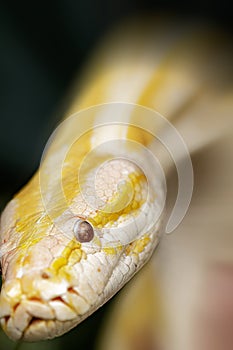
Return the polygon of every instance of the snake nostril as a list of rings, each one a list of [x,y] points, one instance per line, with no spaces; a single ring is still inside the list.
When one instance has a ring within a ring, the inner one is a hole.
[[[44,279],[49,279],[50,276],[49,275],[47,272],[42,272],[41,277]]]

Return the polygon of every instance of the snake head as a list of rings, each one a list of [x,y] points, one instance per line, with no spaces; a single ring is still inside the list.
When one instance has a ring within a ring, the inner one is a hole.
[[[2,286],[0,298],[0,321],[5,332],[12,340],[36,341],[53,338],[66,332],[78,324],[102,305],[118,291],[138,270],[147,261],[156,245],[160,221],[156,221],[152,226],[155,209],[154,202],[149,203],[141,199],[146,185],[143,177],[138,173],[133,165],[126,162],[122,165],[122,160],[116,160],[113,170],[124,177],[120,181],[122,192],[119,196],[119,187],[113,185],[114,175],[109,178],[108,170],[104,184],[113,186],[114,190],[106,192],[109,197],[106,201],[118,205],[123,201],[125,209],[119,208],[114,215],[107,206],[104,211],[93,210],[91,205],[83,207],[83,196],[76,196],[68,210],[64,211],[57,216],[57,220],[53,220],[43,209],[38,183],[38,177],[34,177],[29,183],[6,207],[1,218],[2,262]],[[129,192],[128,182],[121,181],[126,177],[137,183],[135,194],[125,201],[125,195],[124,191]],[[139,232],[144,233],[136,238],[135,234]],[[103,180],[98,186],[103,190]],[[8,249],[4,250],[4,245],[8,245]],[[73,214],[69,214],[72,206]]]

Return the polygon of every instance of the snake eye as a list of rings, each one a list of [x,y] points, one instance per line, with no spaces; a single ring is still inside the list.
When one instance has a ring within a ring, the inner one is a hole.
[[[73,231],[76,238],[80,243],[87,242],[91,241],[92,240],[94,236],[94,232],[93,228],[90,223],[89,223],[86,221],[80,221],[80,220],[75,223]]]

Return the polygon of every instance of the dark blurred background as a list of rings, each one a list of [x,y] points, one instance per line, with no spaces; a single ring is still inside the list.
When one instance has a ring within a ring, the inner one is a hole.
[[[0,143],[0,208],[2,209],[10,197],[28,180],[39,165],[40,157],[47,139],[58,121],[61,102],[68,88],[76,73],[80,72],[92,50],[104,34],[111,26],[127,16],[143,12],[167,12],[185,16],[189,15],[213,21],[227,32],[232,33],[231,17],[232,12],[230,2],[223,0],[217,2],[197,0],[182,0],[178,1],[168,0],[150,1],[108,0],[94,1],[89,0],[27,1],[1,1],[0,6],[0,112],[1,120]],[[49,343],[37,346],[26,345],[21,349],[64,349],[67,343],[82,349],[92,349],[107,306],[103,308],[83,324],[64,337]],[[13,344],[6,342],[5,338],[1,340],[0,349],[13,348]]]
[[[30,177],[38,166],[42,151],[48,137],[57,122],[59,106],[63,97],[76,73],[81,69],[92,49],[110,27],[121,19],[136,13],[147,12],[168,12],[185,16],[192,15],[216,22],[218,26],[222,27],[227,31],[231,31],[231,3],[224,0],[218,2],[197,0],[185,1],[162,0],[154,1],[107,0],[95,1],[88,0],[26,1],[21,1],[2,1],[0,5],[0,112],[1,122],[0,145],[0,199],[1,209],[4,204]]]

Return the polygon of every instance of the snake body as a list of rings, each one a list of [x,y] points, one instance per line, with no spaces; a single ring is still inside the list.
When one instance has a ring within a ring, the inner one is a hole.
[[[142,149],[138,150],[136,145],[140,144],[145,149],[151,148],[153,141],[149,132],[136,127],[138,118],[143,119],[142,113],[130,114],[128,105],[124,123],[105,124],[114,106],[105,103],[114,102],[137,104],[154,109],[176,124],[186,140],[190,150],[194,151],[212,140],[228,124],[216,122],[220,113],[227,120],[230,92],[220,79],[227,71],[226,66],[219,66],[219,61],[224,55],[221,45],[214,40],[211,31],[189,24],[176,24],[172,21],[153,18],[152,24],[136,22],[122,28],[108,38],[90,62],[83,79],[74,89],[75,96],[65,115],[65,122],[54,136],[39,170],[30,181],[7,205],[1,217],[2,269],[3,282],[0,298],[0,311],[1,325],[9,337],[14,340],[36,341],[56,337],[68,331],[87,317],[114,295],[148,260],[157,245],[161,228],[161,212],[165,195],[162,178],[154,173],[149,157],[145,156]],[[157,123],[148,127],[158,134],[162,127]],[[87,117],[75,118],[76,111],[81,111]],[[85,109],[96,104],[95,109]],[[62,168],[58,168],[62,159]],[[97,107],[103,103],[105,107]]]

